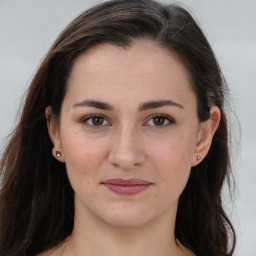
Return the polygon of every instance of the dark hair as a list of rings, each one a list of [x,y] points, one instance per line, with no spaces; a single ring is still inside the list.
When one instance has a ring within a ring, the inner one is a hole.
[[[67,177],[65,166],[57,161],[52,156],[52,143],[48,134],[45,113],[46,106],[52,106],[53,114],[58,118],[67,87],[67,81],[74,63],[78,56],[97,44],[108,43],[123,47],[130,47],[133,41],[140,38],[154,41],[160,46],[171,51],[186,68],[189,79],[197,98],[197,109],[199,121],[204,121],[210,118],[209,110],[212,105],[218,106],[221,112],[220,124],[214,136],[210,150],[203,162],[192,168],[189,180],[179,200],[175,230],[175,236],[183,245],[190,249],[198,256],[221,256],[233,254],[235,243],[235,231],[223,208],[221,193],[225,179],[229,180],[231,171],[229,158],[227,122],[224,110],[226,84],[211,48],[203,33],[190,14],[182,8],[173,4],[167,5],[158,3],[151,0],[111,0],[98,5],[81,14],[63,31],[49,51],[35,75],[27,92],[26,100],[20,120],[10,139],[2,158],[0,167],[1,173],[0,212],[0,249],[1,255],[9,256],[34,255],[59,244],[72,233],[74,210],[74,193]]]

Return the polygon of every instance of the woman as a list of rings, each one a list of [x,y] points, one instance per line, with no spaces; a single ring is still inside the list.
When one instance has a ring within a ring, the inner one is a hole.
[[[0,224],[0,255],[12,256],[21,255],[71,255],[195,255],[199,256],[214,255],[233,255],[235,242],[235,231],[222,206],[221,192],[224,181],[230,175],[227,122],[224,109],[226,86],[219,67],[210,46],[202,32],[189,13],[175,5],[163,5],[150,0],[117,0],[102,3],[81,14],[60,35],[41,64],[29,88],[21,117],[3,156],[1,163]]]

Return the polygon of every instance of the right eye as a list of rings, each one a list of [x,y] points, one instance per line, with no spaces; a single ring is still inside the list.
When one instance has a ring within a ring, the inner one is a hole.
[[[173,124],[175,124],[175,120],[169,116],[165,114],[155,114],[151,115],[147,122],[144,123],[145,126],[150,126],[158,128],[162,128],[167,127]]]
[[[90,115],[83,118],[81,122],[84,123],[89,126],[96,127],[109,126],[111,125],[106,119],[104,116],[98,115],[92,114],[94,115]]]

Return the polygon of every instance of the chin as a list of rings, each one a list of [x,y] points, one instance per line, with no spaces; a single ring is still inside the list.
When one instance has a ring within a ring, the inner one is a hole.
[[[105,222],[109,224],[114,226],[119,227],[133,228],[145,225],[145,224],[150,223],[153,219],[157,218],[156,214],[145,209],[139,209],[135,207],[130,206],[124,206],[120,207],[114,207],[112,208],[103,215],[102,213],[101,215],[101,219]]]
[[[140,215],[142,216],[135,215],[137,216],[130,216],[124,215],[126,216],[111,216],[111,218],[105,219],[105,223],[106,222],[111,225],[116,227],[127,228],[137,228],[142,226],[150,222],[150,219],[145,219],[144,216]]]

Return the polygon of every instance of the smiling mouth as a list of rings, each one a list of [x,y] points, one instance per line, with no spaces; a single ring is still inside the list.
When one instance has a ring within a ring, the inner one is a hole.
[[[153,184],[149,182],[144,180],[138,179],[122,179],[118,178],[116,179],[111,179],[107,180],[104,182],[102,182],[103,185],[111,191],[117,194],[124,195],[131,195],[139,193],[145,190]]]

